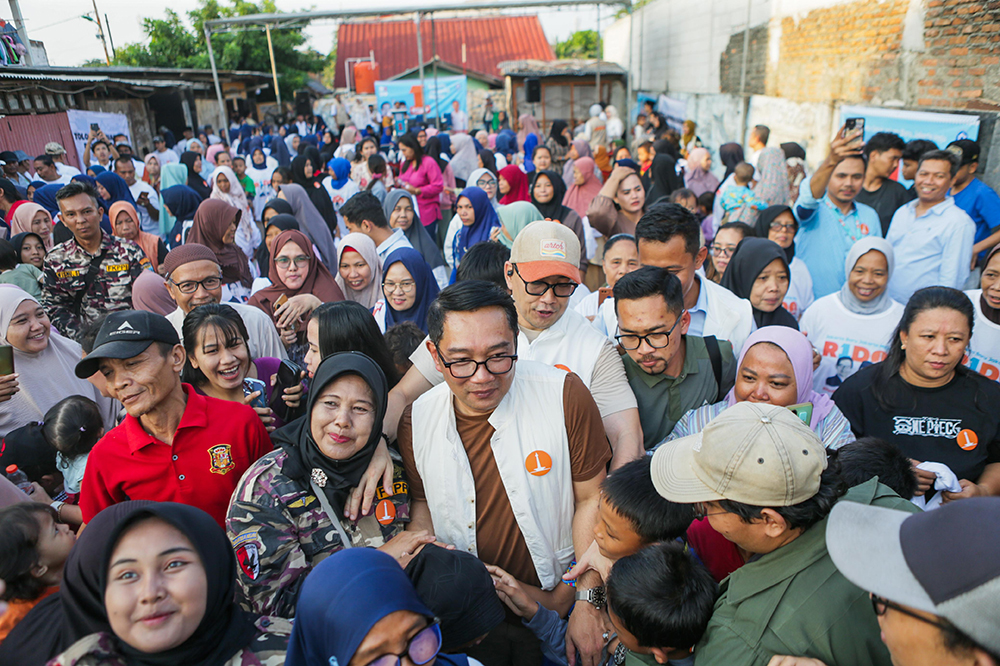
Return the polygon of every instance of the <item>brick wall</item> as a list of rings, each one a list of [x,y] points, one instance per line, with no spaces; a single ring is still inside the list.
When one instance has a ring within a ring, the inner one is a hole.
[[[750,28],[745,90],[746,94],[764,94],[767,56],[768,27],[767,24]],[[731,36],[727,45],[720,58],[720,93],[739,94],[742,66],[744,32],[741,30]]]
[[[978,110],[1000,110],[1000,2],[976,0],[927,0],[923,33],[927,50],[918,59],[918,70],[921,75],[918,81],[918,94],[915,101],[918,106]]]

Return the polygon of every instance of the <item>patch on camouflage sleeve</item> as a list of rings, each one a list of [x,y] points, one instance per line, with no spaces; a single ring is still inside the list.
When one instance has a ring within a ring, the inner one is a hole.
[[[235,550],[238,563],[244,574],[252,580],[256,580],[260,572],[260,558],[261,542],[258,534],[260,529],[258,526],[244,531],[232,539],[232,543]]]

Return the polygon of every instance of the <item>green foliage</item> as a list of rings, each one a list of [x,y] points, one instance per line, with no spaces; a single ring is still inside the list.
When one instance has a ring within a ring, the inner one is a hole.
[[[594,30],[584,30],[575,32],[565,41],[556,43],[555,52],[558,59],[565,59],[598,58],[601,51],[601,41],[598,33]]]
[[[140,67],[160,67],[208,69],[210,65],[204,35],[204,24],[207,20],[260,13],[277,13],[274,0],[252,2],[245,0],[200,0],[200,7],[187,13],[190,29],[174,10],[167,9],[165,18],[144,18],[142,27],[148,39],[143,43],[134,43],[118,48],[113,64]],[[294,91],[304,85],[310,73],[322,71],[327,62],[327,57],[311,49],[303,49],[306,39],[300,27],[271,30],[276,65],[283,98],[291,99]],[[262,30],[253,29],[237,32],[212,34],[212,43],[217,65],[222,70],[249,70],[263,72],[271,72],[266,33]]]

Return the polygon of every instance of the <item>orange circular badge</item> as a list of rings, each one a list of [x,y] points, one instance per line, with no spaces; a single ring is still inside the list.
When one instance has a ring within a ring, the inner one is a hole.
[[[562,370],[568,373],[571,372],[570,368],[562,364],[556,364],[554,367],[558,369]]]
[[[978,444],[978,436],[972,429],[963,429],[958,435],[957,440],[959,447],[964,450],[969,451],[974,450]]]
[[[544,476],[551,470],[552,464],[552,460],[549,454],[541,450],[537,450],[530,453],[525,460],[525,465],[528,472],[535,476]]]
[[[387,525],[393,522],[396,517],[396,510],[394,504],[388,499],[384,499],[378,503],[375,513],[375,516],[378,522],[382,525]]]

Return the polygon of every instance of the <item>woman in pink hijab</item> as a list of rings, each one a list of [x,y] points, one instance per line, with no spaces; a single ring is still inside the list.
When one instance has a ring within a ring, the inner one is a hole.
[[[544,143],[544,138],[542,135],[537,122],[533,115],[526,113],[519,116],[519,128],[517,135],[518,150],[523,152],[524,148],[524,144],[529,134],[536,134],[540,145]]]
[[[563,204],[578,213],[582,219],[586,214],[590,204],[600,191],[602,184],[594,172],[596,162],[590,157],[580,157],[574,161],[572,168],[573,181],[567,191]]]
[[[711,172],[712,159],[709,151],[701,146],[689,151],[687,158],[687,168],[685,172],[685,186],[699,196],[705,192],[713,192],[719,187],[719,180]]]

